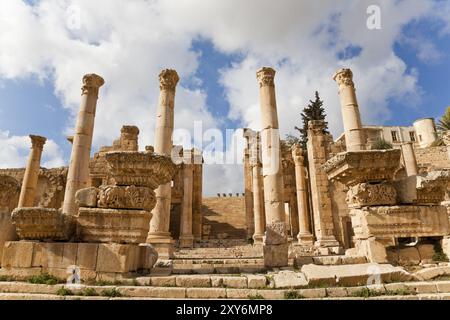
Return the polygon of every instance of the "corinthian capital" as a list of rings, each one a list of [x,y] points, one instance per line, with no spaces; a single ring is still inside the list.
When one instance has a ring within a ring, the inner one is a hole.
[[[340,86],[348,86],[354,88],[353,75],[352,71],[350,69],[346,68],[345,68],[337,71],[333,77],[333,81],[334,79],[338,84]]]
[[[160,90],[166,90],[175,91],[176,86],[179,80],[179,77],[176,71],[172,69],[163,69],[159,75],[160,86]]]
[[[35,135],[31,135],[28,137],[30,137],[32,144],[32,146],[33,150],[35,148],[42,150],[44,145],[45,144],[47,139],[44,137]]]
[[[105,83],[103,78],[95,74],[88,74],[83,77],[82,95],[87,94],[93,94],[97,95],[100,87]]]
[[[264,67],[257,71],[257,77],[260,87],[269,86],[274,87],[274,80],[276,71],[272,68],[268,67]]]
[[[303,166],[304,164],[304,159],[303,150],[299,144],[294,144],[291,148],[292,153],[292,157],[294,161],[295,165],[299,165]]]

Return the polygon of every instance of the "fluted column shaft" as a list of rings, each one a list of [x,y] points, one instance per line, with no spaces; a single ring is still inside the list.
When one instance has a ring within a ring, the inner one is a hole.
[[[159,76],[160,84],[160,90],[159,101],[157,109],[157,113],[155,137],[154,149],[155,153],[170,156],[172,151],[173,143],[172,137],[174,125],[174,107],[176,86],[179,80],[178,75],[175,70],[167,69],[161,72]],[[171,241],[169,229],[170,221],[171,199],[171,182],[160,186],[155,190],[157,202],[155,207],[152,212],[152,217],[147,242],[154,243],[166,243]]]
[[[73,138],[72,149],[67,179],[63,207],[63,214],[76,215],[78,211],[78,207],[75,201],[75,195],[78,190],[88,187],[89,179],[89,164],[93,133],[94,129],[94,125],[99,89],[104,83],[104,80],[99,76],[95,74],[88,74],[83,77],[82,97],[74,135]]]
[[[43,148],[46,141],[45,137],[30,135],[30,137],[32,144],[23,180],[20,194],[18,207],[33,207],[37,188],[40,165]]]
[[[253,190],[253,199],[254,221],[254,230],[253,239],[255,243],[262,243],[265,230],[265,221],[263,201],[262,182],[261,167],[261,163],[257,163],[252,165],[252,174],[253,184],[252,182]]]
[[[416,156],[414,152],[413,143],[411,142],[407,142],[409,143],[403,143],[401,147],[406,173],[408,177],[413,176],[417,176],[418,174],[418,168],[417,163]]]

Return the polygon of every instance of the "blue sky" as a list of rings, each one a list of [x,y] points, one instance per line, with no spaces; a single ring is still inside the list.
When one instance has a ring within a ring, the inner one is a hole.
[[[354,71],[358,98],[363,118],[367,124],[406,125],[421,117],[440,117],[450,103],[447,77],[450,72],[450,32],[449,21],[450,5],[445,1],[337,1],[315,3],[285,0],[285,6],[278,6],[269,1],[249,1],[236,11],[239,1],[218,1],[214,4],[200,0],[164,2],[132,2],[99,0],[105,9],[100,12],[89,1],[79,0],[60,2],[53,0],[31,1],[12,0],[0,3],[0,31],[0,50],[0,101],[0,166],[20,166],[25,163],[28,150],[26,136],[31,133],[43,135],[52,141],[43,164],[64,165],[70,157],[70,146],[65,137],[74,125],[79,101],[82,74],[93,72],[101,74],[107,82],[100,95],[93,150],[114,140],[122,124],[137,124],[141,130],[142,147],[153,142],[154,114],[158,91],[157,74],[162,67],[174,67],[181,76],[176,103],[176,126],[191,130],[194,119],[202,121],[205,128],[234,129],[249,127],[259,129],[258,95],[255,76],[256,69],[264,65],[272,65],[277,71],[277,98],[282,134],[295,133],[293,126],[300,124],[300,106],[304,106],[317,90],[323,95],[332,133],[336,136],[343,132],[336,85],[331,79],[333,72],[346,65]],[[367,4],[379,4],[382,10],[382,30],[370,31],[365,28]],[[240,192],[242,174],[237,172],[236,177],[220,183],[210,182],[211,192]],[[208,177],[234,175],[236,168],[222,166],[206,170]],[[126,3],[128,11],[118,10]]]

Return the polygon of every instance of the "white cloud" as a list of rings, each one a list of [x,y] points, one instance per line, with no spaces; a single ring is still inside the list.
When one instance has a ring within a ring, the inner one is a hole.
[[[0,168],[8,168],[25,167],[28,157],[31,144],[30,138],[27,136],[16,136],[12,135],[7,131],[0,131]],[[43,151],[41,165],[43,167],[50,168],[63,166],[64,162],[61,150],[55,142],[51,140],[47,140]]]
[[[64,106],[70,110],[74,121],[80,98],[81,79],[83,74],[94,72],[103,76],[107,82],[100,92],[94,139],[94,148],[113,142],[123,124],[135,124],[141,129],[140,146],[152,144],[158,91],[157,75],[163,67],[175,68],[183,79],[177,88],[175,125],[192,131],[194,120],[201,120],[205,129],[220,125],[224,119],[213,118],[206,103],[206,92],[199,87],[200,82],[194,76],[200,62],[199,54],[192,51],[192,41],[199,38],[210,39],[217,50],[227,53],[240,53],[244,60],[221,71],[221,83],[225,86],[226,96],[231,106],[229,117],[255,129],[259,126],[258,89],[255,76],[256,70],[265,64],[277,68],[276,83],[280,124],[283,134],[293,132],[293,127],[300,123],[300,110],[313,96],[315,90],[319,90],[325,102],[332,134],[338,135],[342,127],[337,88],[331,77],[339,67],[348,66],[354,70],[357,93],[363,118],[366,123],[381,123],[390,117],[389,101],[393,99],[420,102],[420,89],[417,84],[418,72],[409,72],[404,62],[394,54],[393,45],[400,37],[403,26],[425,15],[433,15],[433,4],[425,0],[392,1],[388,0],[363,1],[353,0],[338,1],[258,0],[226,0],[220,1],[198,0],[183,1],[105,0],[42,0],[32,7],[19,0],[0,1],[0,30],[9,30],[0,34],[0,78],[22,78],[32,75],[51,79]],[[225,189],[236,192],[243,190],[241,167],[218,166],[205,169],[205,190],[207,194],[214,194]],[[371,31],[366,28],[366,7],[377,3],[382,9],[382,30]],[[338,53],[351,45],[362,48],[361,54],[345,61],[339,60]],[[429,47],[422,50],[425,55],[431,52]],[[63,134],[70,134],[72,129],[68,128]],[[19,159],[11,157],[9,164]]]

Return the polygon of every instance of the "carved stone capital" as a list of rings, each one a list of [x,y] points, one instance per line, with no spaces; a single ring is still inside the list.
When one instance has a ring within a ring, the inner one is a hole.
[[[274,80],[276,72],[273,68],[268,67],[264,67],[257,71],[257,79],[259,83],[260,87],[271,86],[269,87],[274,87]]]
[[[34,148],[38,149],[42,151],[43,147],[45,144],[47,139],[44,137],[35,135],[31,135],[29,136],[30,138],[32,143],[32,147],[34,150]]]
[[[333,81],[334,79],[338,84],[340,86],[346,86],[354,88],[353,75],[352,71],[350,69],[346,68],[345,68],[337,71],[333,77]]]
[[[151,211],[156,204],[156,197],[154,191],[151,189],[146,187],[126,186],[101,186],[98,195],[98,207],[102,208],[123,209],[135,209]]]
[[[103,83],[105,83],[103,78],[95,74],[88,74],[83,77],[82,95],[87,94],[91,94],[98,95],[99,88],[105,84]]]
[[[160,90],[164,90],[175,91],[176,86],[179,80],[179,77],[176,71],[172,69],[163,69],[159,75],[160,86]]]
[[[291,148],[292,153],[292,157],[296,166],[303,166],[304,164],[304,155],[303,150],[299,144],[294,144]]]

